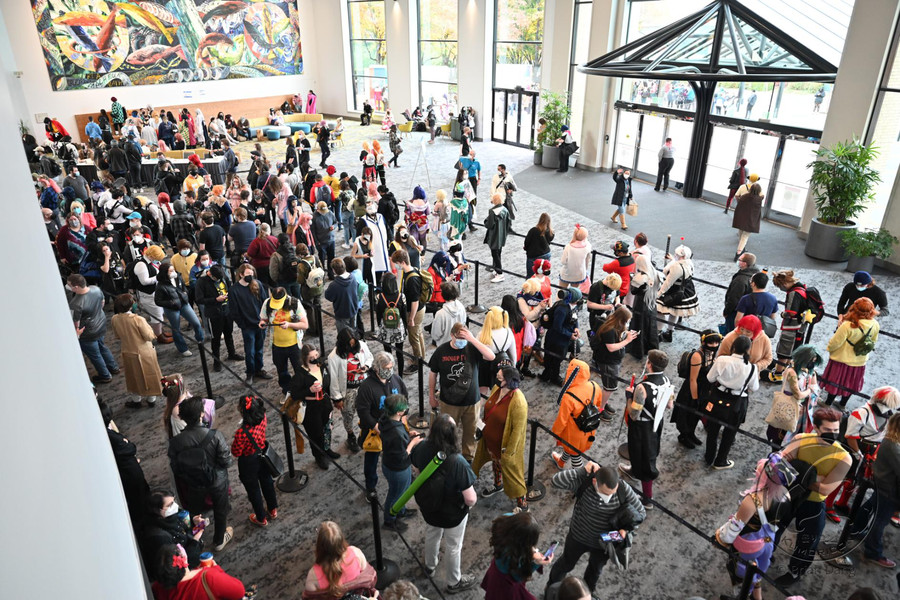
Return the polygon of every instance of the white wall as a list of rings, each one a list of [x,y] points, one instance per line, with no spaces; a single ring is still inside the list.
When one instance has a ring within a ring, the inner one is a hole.
[[[27,107],[27,114],[17,114],[16,118],[26,119],[35,126],[39,139],[43,138],[43,125],[34,123],[34,114],[43,113],[57,117],[67,129],[74,130],[75,126],[73,115],[97,111],[101,108],[109,108],[111,96],[116,96],[128,110],[148,105],[168,105],[181,103],[202,102],[291,94],[312,89],[319,95],[319,112],[343,112],[347,103],[341,103],[339,108],[332,103],[337,99],[330,85],[325,95],[321,93],[320,64],[329,71],[334,57],[341,54],[342,39],[340,35],[318,35],[324,24],[330,28],[334,19],[318,19],[318,13],[327,13],[333,9],[332,5],[341,6],[341,0],[297,0],[300,20],[301,45],[304,58],[304,71],[302,75],[192,83],[134,86],[88,90],[53,91],[29,2],[22,0],[0,2],[0,8],[9,33],[9,43],[13,50],[15,69],[24,72],[18,82]],[[186,94],[190,94],[192,100],[185,101]]]
[[[458,74],[459,106],[472,106],[476,111],[476,139],[490,139],[493,46],[493,0],[459,0],[458,15],[459,44],[458,49]]]
[[[0,496],[0,540],[0,578],[3,598],[146,598],[143,576],[118,472],[84,364],[26,164],[18,137],[9,80],[0,77],[0,140],[0,161],[5,167],[4,194],[17,200],[5,203],[4,216],[15,224],[0,239],[0,253],[29,256],[27,261],[13,261],[6,265],[5,276],[19,283],[20,293],[0,293],[0,314],[16,317],[5,319],[0,354],[0,378],[4,384],[3,401],[13,421],[0,438],[0,467],[5,491]],[[0,52],[0,66],[6,71],[12,71],[4,53]]]

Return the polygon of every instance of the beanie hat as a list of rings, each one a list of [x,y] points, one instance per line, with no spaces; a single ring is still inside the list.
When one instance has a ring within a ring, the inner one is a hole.
[[[612,248],[615,254],[628,254],[630,246],[627,242],[623,241],[617,241]]]
[[[161,247],[156,245],[152,245],[145,249],[144,254],[148,259],[155,261],[162,261],[165,257],[165,253]]]
[[[737,327],[747,329],[753,333],[752,338],[753,340],[762,332],[762,326],[758,317],[754,315],[745,315],[737,322]]]
[[[424,200],[426,199],[426,193],[424,189],[420,186],[415,186],[413,193],[413,199],[417,199]]]
[[[854,275],[853,281],[855,285],[861,286],[864,285],[868,285],[872,282],[872,278],[870,274],[865,271],[857,271]]]

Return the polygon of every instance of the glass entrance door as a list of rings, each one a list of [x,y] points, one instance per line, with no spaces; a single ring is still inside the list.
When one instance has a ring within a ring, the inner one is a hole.
[[[538,98],[537,92],[518,89],[514,90],[495,88],[493,92],[491,139],[497,142],[524,147],[530,147],[535,138],[535,129]]]

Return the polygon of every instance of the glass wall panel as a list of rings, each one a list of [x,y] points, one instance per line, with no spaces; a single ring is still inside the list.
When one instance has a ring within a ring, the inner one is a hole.
[[[775,136],[757,133],[748,131],[746,138],[744,151],[742,157],[748,160],[747,168],[749,174],[757,173],[760,177],[760,181],[764,189],[768,185],[771,175],[772,169],[776,156],[779,138]]]
[[[640,115],[636,113],[620,110],[618,112],[618,119],[614,160],[616,165],[631,168],[635,168],[636,140],[637,142]]]
[[[544,20],[544,0],[495,0],[494,81],[494,87],[512,89],[519,86],[527,90],[538,90],[540,85]]]
[[[819,148],[819,144],[801,140],[790,140],[786,141],[775,192],[771,205],[771,209],[797,217],[802,216],[809,185],[808,181],[812,171],[806,166],[815,159],[815,151]]]
[[[666,121],[664,117],[645,115],[643,119],[637,169],[645,173],[656,174],[658,169],[658,162],[657,154],[664,142]]]
[[[670,179],[679,182],[684,182],[687,165],[687,158],[693,127],[693,122],[674,118],[669,118],[669,124],[668,137],[673,138],[673,144],[676,148],[675,162],[670,173]]]
[[[727,188],[731,173],[736,166],[738,150],[741,138],[741,130],[718,126],[714,128],[704,184],[704,190],[721,195],[727,195]]]
[[[379,112],[386,109],[387,70],[384,10],[384,3],[379,0],[348,0],[349,43],[352,75],[351,79],[353,106],[353,110],[361,110],[364,99],[369,99],[374,109]]]
[[[434,104],[438,121],[448,121],[450,113],[457,113],[458,81],[458,3],[444,0],[419,0],[419,78],[420,102],[423,108]]]

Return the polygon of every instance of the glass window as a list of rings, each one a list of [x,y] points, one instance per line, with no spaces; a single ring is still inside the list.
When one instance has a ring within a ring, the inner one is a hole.
[[[687,165],[687,159],[694,122],[670,117],[667,137],[671,137],[673,141],[673,145],[676,149],[675,158],[675,162],[670,173],[670,181],[684,182]]]
[[[741,138],[741,130],[717,126],[714,128],[704,182],[704,190],[721,195],[727,195],[728,183],[738,160],[737,156]]]
[[[458,3],[444,0],[418,0],[419,36],[419,77],[420,101],[423,108],[433,104],[439,121],[448,121],[450,113],[457,113],[458,85]]]
[[[577,0],[574,9],[573,30],[570,67],[568,82],[568,101],[572,111],[569,123],[579,131],[583,119],[585,95],[587,76],[577,71],[576,66],[585,62],[590,58],[588,54],[592,13],[592,0]]]
[[[639,114],[622,110],[618,110],[618,121],[616,137],[615,156],[615,165],[630,168],[635,168],[634,162],[640,118]]]
[[[811,172],[807,165],[816,159],[814,152],[819,148],[819,144],[801,140],[788,139],[786,141],[771,206],[771,209],[797,217],[801,217],[806,202]]]
[[[368,99],[375,110],[381,112],[387,108],[387,71],[384,4],[381,0],[348,0],[349,40],[352,72],[353,110],[361,110],[364,100]]]
[[[662,117],[647,115],[645,114],[641,131],[640,149],[637,170],[654,175],[657,173],[659,161],[657,155],[665,140],[665,135],[666,119]]]
[[[518,85],[527,90],[536,90],[540,88],[542,54],[542,42],[544,23],[544,0],[495,0],[494,88],[515,89]]]

